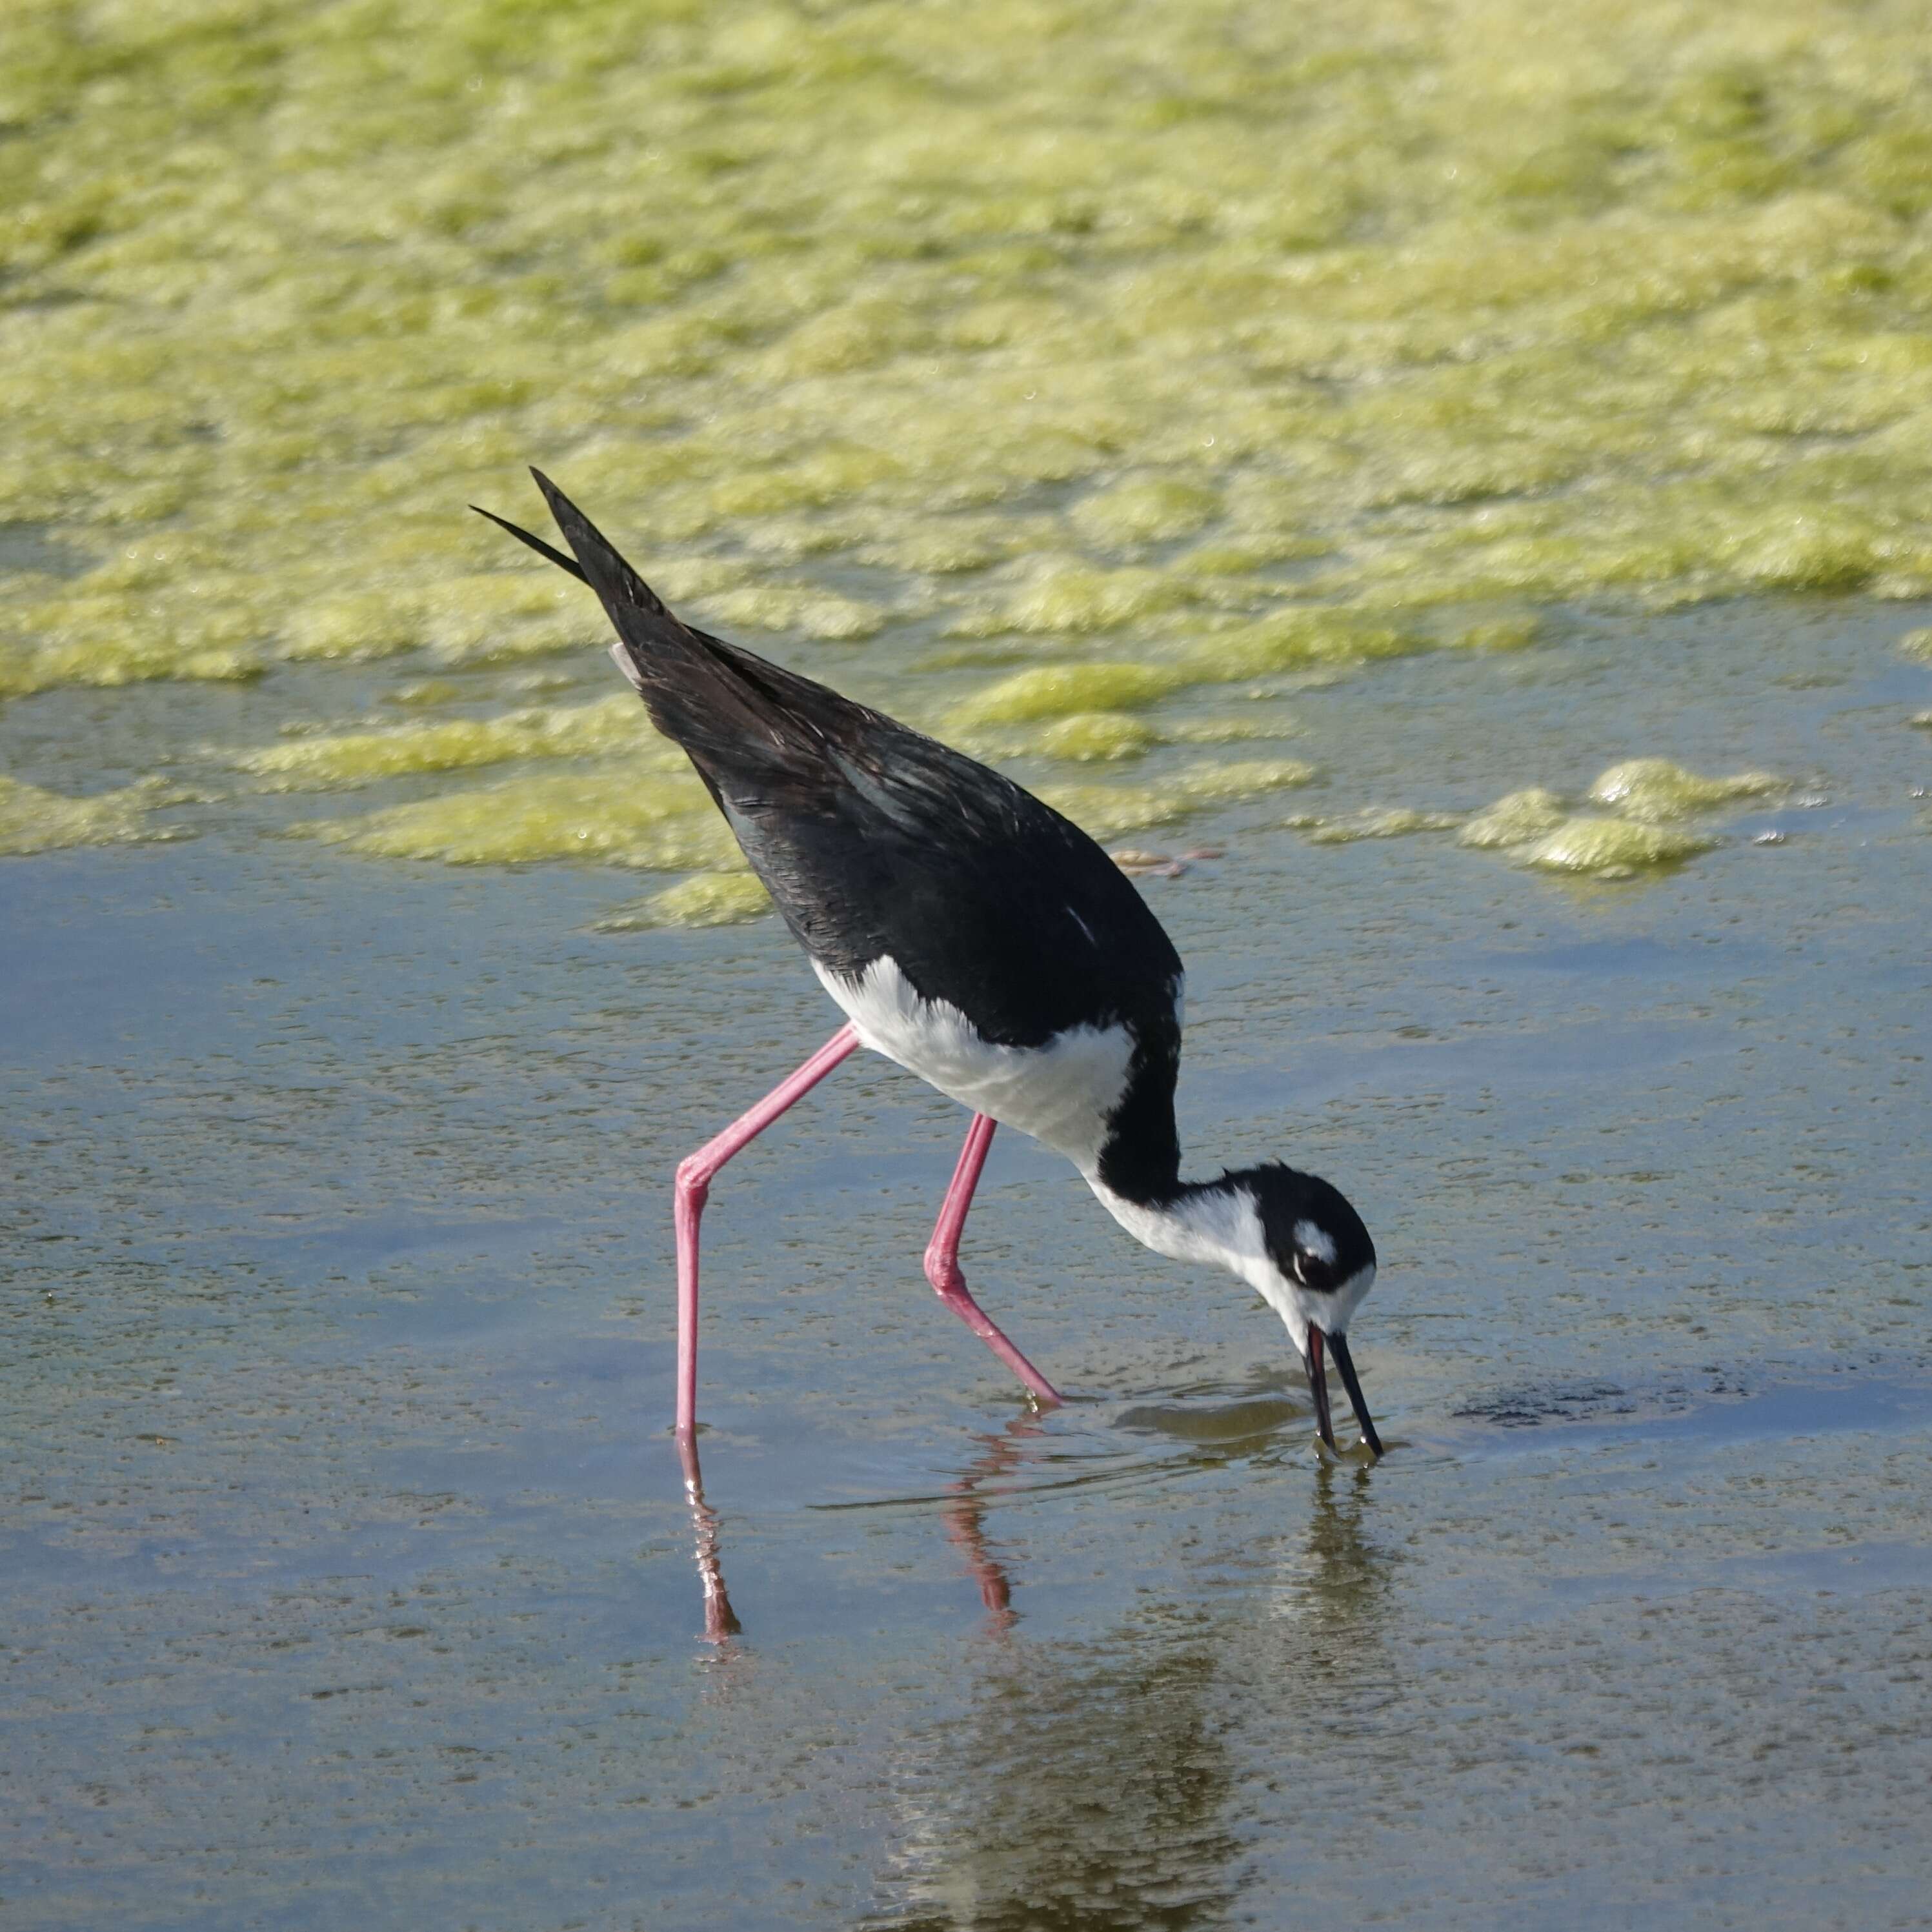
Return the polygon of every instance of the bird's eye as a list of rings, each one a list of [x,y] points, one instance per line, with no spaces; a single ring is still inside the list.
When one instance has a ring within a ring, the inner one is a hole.
[[[1333,1258],[1298,1246],[1291,1252],[1291,1270],[1296,1280],[1303,1286],[1317,1292],[1327,1292],[1336,1286],[1336,1270]]]
[[[1336,1275],[1337,1252],[1334,1240],[1325,1228],[1311,1219],[1296,1222],[1292,1242],[1288,1244],[1290,1270],[1300,1285],[1322,1292],[1334,1287]]]

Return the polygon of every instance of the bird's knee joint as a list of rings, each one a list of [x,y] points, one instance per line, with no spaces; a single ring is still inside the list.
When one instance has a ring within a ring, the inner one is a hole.
[[[701,1206],[708,1196],[710,1176],[694,1154],[682,1160],[676,1169],[676,1188],[680,1198]]]

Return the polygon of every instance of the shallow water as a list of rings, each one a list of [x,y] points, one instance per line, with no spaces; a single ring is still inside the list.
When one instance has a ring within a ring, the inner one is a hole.
[[[0,482],[0,1017],[5,1126],[0,1916],[9,1927],[956,1928],[1915,1926],[1932,1879],[1932,1417],[1924,1024],[1932,980],[1932,562],[1916,12],[1555,20],[1513,7],[982,10],[518,10],[445,8],[19,8],[0,398],[18,460]],[[670,1441],[670,1168],[836,1022],[682,767],[613,686],[594,610],[460,508],[528,506],[523,460],[550,468],[694,616],[1000,760],[1121,848],[1190,964],[1183,1124],[1196,1170],[1280,1154],[1328,1173],[1359,1201],[1384,1261],[1354,1343],[1390,1456],[1324,1465],[1280,1324],[1239,1291],[1141,1252],[1039,1149],[998,1138],[963,1256],[976,1292],[1073,1399],[1036,1416],[926,1289],[918,1261],[964,1120],[883,1062],[854,1060],[726,1174],[709,1213],[700,1500]]]
[[[882,1064],[852,1063],[719,1184],[710,1216],[702,1476],[715,1525],[694,1524],[671,1442],[667,1175],[674,1158],[828,1030],[832,1016],[771,921],[710,931],[595,932],[628,882],[599,868],[393,869],[310,843],[240,836],[24,857],[3,869],[13,1160],[5,1897],[19,1925],[477,1924],[1275,1925],[1340,1912],[1412,1925],[1916,1923],[1922,1910],[1932,1618],[1932,1363],[1925,1340],[1924,740],[1899,728],[1888,628],[1852,608],[1738,608],[1576,631],[1487,678],[1427,658],[1304,700],[1336,765],[1377,796],[1376,745],[1452,810],[1498,782],[1467,748],[1480,728],[1514,748],[1509,776],[1557,780],[1606,760],[1598,717],[1706,766],[1804,773],[1802,798],[1738,802],[1696,866],[1650,884],[1562,885],[1439,834],[1315,846],[1251,806],[1205,820],[1226,855],[1144,883],[1193,969],[1184,1123],[1202,1162],[1285,1150],[1345,1180],[1386,1258],[1357,1344],[1390,1456],[1324,1469],[1278,1325],[1232,1286],[1190,1278],[1126,1245],[1054,1160],[1003,1136],[968,1233],[970,1278],[1074,1400],[1036,1418],[924,1288],[917,1259],[962,1124],[955,1109]],[[716,1563],[740,1635],[710,1643],[700,1556]]]

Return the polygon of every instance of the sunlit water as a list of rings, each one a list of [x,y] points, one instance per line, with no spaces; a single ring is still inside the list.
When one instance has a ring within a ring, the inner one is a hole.
[[[16,9],[0,503],[0,993],[7,1128],[0,1918],[8,1927],[954,1928],[1913,1926],[1932,1882],[1932,1401],[1925,1054],[1932,894],[1932,376],[1913,10],[1568,22],[1515,8],[864,10],[808,16],[470,5],[424,10]],[[1128,1244],[1063,1164],[998,1138],[963,1256],[976,1292],[1073,1400],[1036,1416],[926,1288],[918,1264],[964,1118],[883,1062],[853,1060],[719,1182],[708,1220],[700,1502],[670,1441],[670,1169],[836,1023],[688,774],[613,684],[590,600],[463,510],[532,514],[524,459],[554,472],[694,616],[1002,761],[1131,856],[1191,969],[1182,1120],[1194,1170],[1279,1154],[1328,1173],[1360,1202],[1384,1261],[1354,1340],[1389,1457],[1324,1466],[1280,1324],[1232,1282],[1187,1274]]]

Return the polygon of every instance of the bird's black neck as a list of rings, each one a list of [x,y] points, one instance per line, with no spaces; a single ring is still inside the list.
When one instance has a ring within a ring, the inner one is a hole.
[[[1174,1097],[1180,1052],[1180,1029],[1172,1017],[1135,1030],[1135,1046],[1124,1095],[1108,1119],[1108,1134],[1098,1156],[1098,1178],[1108,1191],[1126,1201],[1152,1208],[1171,1204],[1187,1190],[1180,1178],[1180,1150],[1174,1116]]]

